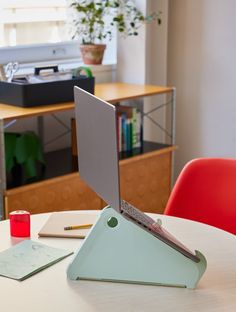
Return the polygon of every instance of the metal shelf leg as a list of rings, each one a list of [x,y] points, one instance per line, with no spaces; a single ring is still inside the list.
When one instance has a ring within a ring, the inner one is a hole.
[[[4,124],[3,120],[0,120],[0,220],[3,220],[5,217],[4,197],[4,195],[6,188],[6,179],[5,160],[5,151],[4,132]]]

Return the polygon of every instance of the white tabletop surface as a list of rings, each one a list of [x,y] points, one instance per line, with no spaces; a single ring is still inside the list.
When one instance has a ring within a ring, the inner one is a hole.
[[[236,311],[236,236],[210,226],[194,222],[167,216],[159,216],[162,220],[163,226],[173,234],[192,250],[198,249],[206,256],[208,263],[207,269],[199,283],[197,289],[193,290],[182,288],[126,284],[106,282],[84,281],[71,281],[66,278],[66,269],[73,256],[69,257],[22,282],[0,277],[0,311],[15,312],[43,312],[52,311],[56,312],[93,311],[120,311],[124,312],[131,311],[157,311],[161,312],[170,311],[207,311],[222,312],[227,311],[231,312]],[[75,239],[47,238],[38,238],[37,234],[49,216],[49,214],[31,215],[31,239],[36,240],[51,246],[75,251],[81,244],[83,240]],[[0,221],[0,251],[4,250],[21,240],[11,238],[9,232],[9,221]]]

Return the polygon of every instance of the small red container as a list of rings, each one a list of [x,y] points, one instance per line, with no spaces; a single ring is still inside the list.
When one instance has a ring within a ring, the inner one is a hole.
[[[30,213],[26,211],[20,210],[16,211],[14,211],[10,213],[10,230],[11,236],[18,237],[30,237]]]

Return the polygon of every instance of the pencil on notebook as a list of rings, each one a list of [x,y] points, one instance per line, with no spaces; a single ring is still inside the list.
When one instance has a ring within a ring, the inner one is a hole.
[[[84,225],[80,225],[68,226],[64,227],[64,230],[68,230],[81,229],[86,229],[92,227],[93,224],[82,224]]]

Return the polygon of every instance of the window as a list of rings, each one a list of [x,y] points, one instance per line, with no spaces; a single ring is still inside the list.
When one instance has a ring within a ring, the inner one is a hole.
[[[78,46],[78,42],[71,40],[71,26],[69,22],[70,18],[70,13],[69,4],[72,0],[42,0],[38,1],[32,0],[0,0],[0,63],[5,64],[10,61],[16,61],[26,63],[34,63],[38,61],[71,60],[80,59]],[[115,41],[108,44],[106,55],[110,62],[114,62],[116,55],[116,45]]]
[[[42,0],[38,1],[32,0],[0,0],[1,5],[0,36],[0,46],[12,46],[29,44],[50,43],[65,41],[70,40],[69,29],[67,19],[68,6],[66,0]]]

